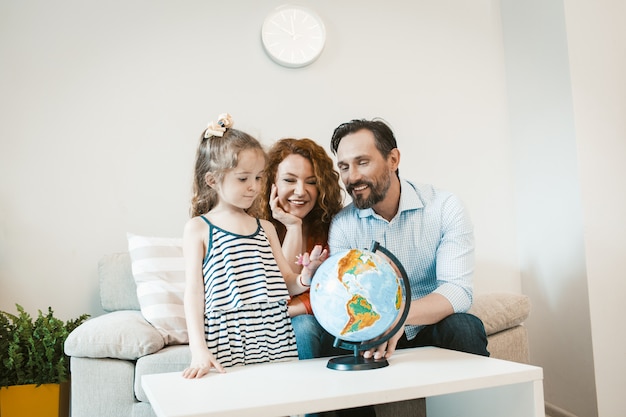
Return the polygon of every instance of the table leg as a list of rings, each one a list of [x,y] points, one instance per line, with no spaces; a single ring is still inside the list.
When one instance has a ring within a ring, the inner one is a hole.
[[[454,416],[475,417],[485,417],[489,416],[498,417],[504,416],[511,417],[545,417],[545,413],[542,381],[533,381],[529,382],[495,387],[429,397],[426,399],[427,417],[445,417]]]

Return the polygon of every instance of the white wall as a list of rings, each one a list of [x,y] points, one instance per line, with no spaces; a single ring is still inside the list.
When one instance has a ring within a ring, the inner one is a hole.
[[[576,142],[563,3],[559,0],[503,0],[502,5],[504,42],[509,108],[516,174],[517,216],[522,290],[533,299],[533,310],[529,322],[531,362],[544,367],[545,401],[580,416],[597,416],[589,306],[583,232],[583,218],[578,172]]]
[[[591,317],[592,338],[599,416],[620,416],[624,414],[623,397],[626,390],[626,356],[623,351],[626,343],[622,318],[623,295],[626,291],[625,269],[626,224],[626,122],[626,27],[623,22],[626,15],[626,3],[620,0],[603,0],[594,2],[565,0],[565,5],[575,121],[585,227],[585,244]]]
[[[96,265],[102,254],[126,250],[125,232],[178,236],[187,217],[192,165],[197,139],[209,120],[226,110],[234,116],[236,126],[258,136],[266,145],[283,136],[311,137],[327,147],[334,127],[352,118],[382,116],[394,126],[402,152],[401,172],[411,179],[433,183],[461,194],[475,220],[478,246],[478,289],[520,290],[516,253],[510,143],[507,129],[499,8],[490,1],[467,2],[421,2],[300,1],[313,7],[327,23],[328,41],[322,57],[310,67],[296,70],[276,66],[261,50],[260,29],[264,15],[283,1],[248,1],[244,11],[240,2],[194,1],[107,1],[0,2],[1,104],[1,162],[0,307],[9,308],[17,301],[31,311],[51,305],[63,316],[99,312]]]
[[[198,137],[208,121],[226,110],[234,116],[237,127],[253,134],[268,145],[282,136],[310,137],[327,147],[333,128],[350,118],[382,116],[394,126],[402,152],[401,173],[410,179],[429,182],[458,193],[468,205],[475,224],[477,248],[476,291],[523,291],[532,296],[533,316],[530,322],[532,358],[546,367],[546,399],[574,412],[588,410],[562,394],[568,392],[595,405],[595,395],[558,371],[583,364],[585,378],[592,368],[587,343],[570,356],[549,348],[555,337],[537,337],[555,328],[551,312],[579,303],[586,290],[576,275],[576,287],[563,290],[565,271],[555,266],[530,287],[519,278],[528,262],[517,238],[528,234],[519,225],[519,146],[509,126],[509,76],[506,72],[500,2],[495,0],[389,1],[329,0],[293,0],[316,9],[327,24],[328,43],[320,59],[308,68],[295,70],[278,67],[261,50],[260,29],[264,15],[283,0],[224,2],[209,0],[166,1],[0,0],[0,205],[0,308],[11,310],[17,301],[33,313],[50,305],[63,317],[101,313],[98,297],[97,260],[104,254],[126,250],[126,232],[178,237],[187,218],[192,163]],[[575,201],[578,188],[571,146],[566,170],[560,178],[571,186],[565,195]],[[574,267],[579,272],[584,258],[579,227],[572,245],[582,258]],[[565,224],[580,223],[580,204],[576,205]],[[590,333],[585,305],[576,318],[582,318],[582,333]],[[581,324],[566,322],[560,326],[568,336]],[[555,252],[567,251],[555,242]]]

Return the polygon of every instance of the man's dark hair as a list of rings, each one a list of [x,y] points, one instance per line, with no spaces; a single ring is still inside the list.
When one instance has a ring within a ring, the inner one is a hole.
[[[386,160],[391,151],[397,147],[397,143],[393,132],[388,124],[382,118],[375,118],[371,120],[361,119],[354,119],[338,126],[334,131],[331,140],[331,151],[336,155],[339,144],[344,137],[364,129],[369,130],[373,135],[375,139],[375,146]],[[395,172],[399,176],[399,169]]]
[[[394,135],[390,127],[383,119],[377,118],[372,120],[360,119],[354,119],[340,125],[334,130],[331,141],[331,149],[335,156],[340,142],[344,137],[348,135],[364,129],[371,131],[374,136],[377,148],[386,159],[392,149],[397,148],[397,143]]]

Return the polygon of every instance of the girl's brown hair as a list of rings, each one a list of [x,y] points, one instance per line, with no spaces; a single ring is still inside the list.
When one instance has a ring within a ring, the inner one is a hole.
[[[212,174],[216,181],[221,181],[225,173],[238,165],[238,154],[244,150],[258,150],[261,155],[266,156],[261,144],[255,138],[244,132],[229,127],[221,136],[212,136],[205,138],[204,131],[200,138],[200,143],[197,151],[193,182],[193,190],[190,213],[192,217],[206,213],[214,207],[218,201],[217,192],[207,184],[206,177],[208,173]]]

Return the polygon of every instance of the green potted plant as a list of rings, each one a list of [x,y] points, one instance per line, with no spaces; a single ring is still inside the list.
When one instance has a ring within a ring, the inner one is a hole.
[[[68,416],[69,401],[69,359],[64,352],[64,343],[69,333],[86,320],[90,315],[84,314],[77,318],[65,322],[55,317],[52,309],[48,306],[48,313],[44,314],[39,309],[37,318],[33,319],[20,305],[16,304],[18,314],[14,315],[5,311],[0,311],[0,414],[4,417],[31,415],[26,411],[28,407],[35,406],[32,415],[42,416]],[[33,395],[42,395],[49,398],[47,400],[33,399]],[[51,400],[57,404],[44,405]]]

